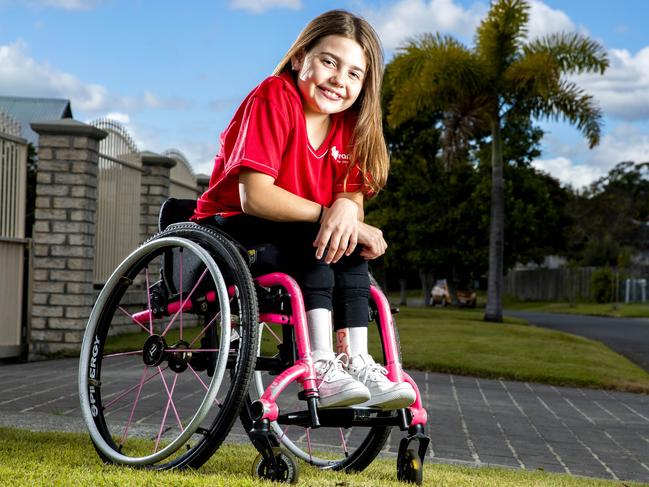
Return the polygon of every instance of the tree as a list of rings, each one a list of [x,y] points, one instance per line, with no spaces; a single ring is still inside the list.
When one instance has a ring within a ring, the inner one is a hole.
[[[469,149],[456,154],[452,165],[440,156],[442,125],[441,113],[424,112],[396,127],[385,126],[385,134],[392,161],[387,187],[367,205],[366,219],[383,229],[389,246],[380,270],[373,266],[373,272],[385,271],[392,281],[419,274],[425,298],[429,298],[433,277],[446,278],[453,296],[453,289],[469,286],[488,270],[488,251],[490,172],[490,146],[483,136],[473,139]],[[517,262],[540,261],[549,253],[562,253],[565,248],[565,232],[570,223],[566,210],[569,193],[556,180],[535,170],[529,163],[540,155],[539,146],[543,132],[528,119],[507,120],[502,129],[504,145],[505,175],[507,182],[505,194],[506,206],[511,209],[506,228],[508,237],[505,254],[505,265],[510,266]],[[388,105],[395,92],[387,82],[384,86],[384,106]]]
[[[591,266],[618,266],[620,258],[649,249],[649,162],[637,163],[626,161],[618,164],[605,176],[596,181],[586,190],[580,193],[574,193],[569,210],[576,215],[572,232],[574,236],[570,250],[570,257],[582,265]]]
[[[447,159],[452,160],[474,134],[488,130],[491,140],[491,175],[488,297],[485,320],[501,322],[505,223],[502,130],[503,124],[507,119],[534,118],[565,119],[576,126],[588,140],[591,148],[600,141],[601,112],[592,98],[565,76],[585,72],[604,72],[608,65],[606,53],[598,43],[577,33],[555,33],[526,43],[529,4],[524,0],[497,0],[492,6],[476,32],[474,48],[467,48],[451,37],[428,34],[406,44],[392,61],[391,82],[398,87],[389,106],[388,121],[396,127],[422,112],[443,112],[445,129],[443,137]]]

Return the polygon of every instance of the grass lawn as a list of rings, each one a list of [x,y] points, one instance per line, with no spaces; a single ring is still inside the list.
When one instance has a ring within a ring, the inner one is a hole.
[[[253,478],[249,472],[256,452],[251,445],[226,445],[219,449],[208,463],[196,471],[185,471],[161,472],[138,470],[102,464],[86,435],[67,433],[36,433],[0,427],[0,485],[97,486],[181,486],[185,487],[224,486],[244,487],[262,485],[279,485]],[[642,484],[631,482],[620,482],[574,477],[538,471],[527,471],[492,468],[479,468],[426,464],[424,472],[424,485],[463,487],[475,486],[488,487],[559,487],[593,487],[638,486]],[[322,487],[401,486],[408,485],[396,481],[396,459],[382,459],[376,461],[364,472],[357,474],[322,471],[300,462],[300,486],[317,485]]]
[[[404,307],[396,317],[400,335],[404,367],[409,368],[491,378],[501,378],[539,382],[551,384],[601,388],[641,392],[649,392],[649,374],[599,342],[573,335],[523,324],[520,320],[507,319],[505,324],[485,323],[482,319],[482,310],[455,310],[440,308],[410,308]],[[378,337],[372,340],[374,352],[378,357]]]
[[[596,303],[578,303],[571,305],[565,302],[522,301],[511,299],[507,299],[503,305],[507,309],[526,311],[558,313],[576,314],[613,317],[644,318],[649,318],[649,304],[632,303],[628,304],[618,303],[619,304],[607,303],[600,304]]]

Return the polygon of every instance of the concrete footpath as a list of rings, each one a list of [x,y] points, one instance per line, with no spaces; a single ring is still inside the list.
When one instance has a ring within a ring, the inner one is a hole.
[[[608,479],[649,482],[649,395],[547,386],[531,383],[480,379],[443,374],[412,372],[413,377],[419,385],[429,417],[428,430],[432,440],[428,461],[479,466],[501,466],[531,470],[535,469]],[[85,431],[78,404],[76,358],[42,362],[0,366],[0,425],[35,430]],[[383,455],[395,456],[401,434],[396,430]],[[245,441],[244,431],[237,424],[230,437],[232,441]]]

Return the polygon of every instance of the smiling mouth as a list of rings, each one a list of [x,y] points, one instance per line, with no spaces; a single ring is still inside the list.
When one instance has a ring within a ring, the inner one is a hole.
[[[342,100],[342,96],[332,91],[325,88],[319,87],[318,87],[323,94],[323,95],[329,99],[336,101]]]

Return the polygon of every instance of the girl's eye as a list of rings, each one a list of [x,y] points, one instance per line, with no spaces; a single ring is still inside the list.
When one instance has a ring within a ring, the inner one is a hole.
[[[322,62],[327,66],[330,66],[332,67],[336,64],[333,61],[333,60],[325,58]]]
[[[350,72],[350,77],[354,79],[354,80],[358,80],[360,79],[360,75],[356,72]]]

